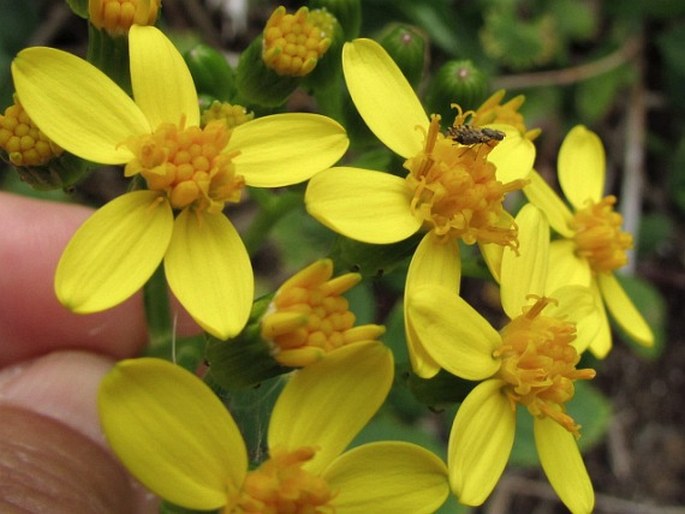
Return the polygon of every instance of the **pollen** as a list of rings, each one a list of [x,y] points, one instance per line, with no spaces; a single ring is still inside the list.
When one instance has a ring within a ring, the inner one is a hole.
[[[169,123],[162,124],[154,133],[133,138],[126,143],[136,156],[126,165],[125,176],[131,176],[140,173],[146,181],[149,189],[165,192],[173,208],[182,209],[191,206],[196,209],[216,213],[221,212],[226,203],[235,203],[240,201],[245,184],[243,177],[236,174],[232,159],[235,155],[224,152],[230,137],[230,131],[223,121],[212,121],[205,128],[191,127],[184,129]]]
[[[514,408],[517,403],[525,406],[534,417],[548,417],[560,424],[577,438],[580,436],[580,427],[565,410],[565,403],[573,398],[575,390],[574,381],[593,379],[596,373],[593,369],[576,369],[580,356],[572,345],[576,337],[576,324],[558,318],[546,316],[542,314],[545,307],[555,300],[548,298],[535,297],[535,303],[531,306],[526,307],[521,315],[513,319],[501,330],[502,344],[493,355],[503,361],[497,376],[506,382],[504,391]]]
[[[275,71],[278,75],[295,77],[307,75],[313,70],[319,60],[328,49],[331,43],[331,35],[326,33],[326,26],[321,26],[311,21],[308,7],[302,7],[293,14],[287,14],[284,6],[279,6],[272,14],[267,23],[263,33],[263,39],[262,58],[266,66]],[[316,16],[315,21],[320,20]]]
[[[404,167],[409,170],[406,182],[413,195],[411,202],[412,212],[423,222],[425,227],[441,237],[462,239],[466,244],[483,243],[492,243],[517,249],[518,245],[516,225],[513,218],[503,207],[503,201],[507,193],[521,189],[526,183],[525,179],[505,183],[498,181],[495,175],[496,167],[486,158],[498,141],[490,141],[481,144],[463,145],[440,133],[440,117],[435,115],[431,118],[424,149],[417,155],[405,161]]]
[[[574,240],[576,247],[576,252],[579,256],[588,260],[592,270],[596,273],[608,273],[627,264],[627,250],[633,247],[633,240],[632,235],[621,230],[623,219],[621,215],[615,211],[616,197],[610,195],[597,202],[588,201],[587,207],[576,211],[570,227],[574,230]]]
[[[254,118],[254,114],[241,105],[222,102],[215,100],[207,109],[202,112],[201,119],[201,126],[204,127],[212,121],[217,120],[225,122],[227,127],[231,129],[250,121]]]
[[[6,152],[8,160],[15,166],[41,166],[63,153],[62,149],[43,134],[33,122],[15,96],[14,104],[5,109],[4,114],[0,115],[0,148]]]
[[[329,504],[336,496],[324,479],[303,469],[303,465],[314,457],[316,449],[311,447],[303,447],[290,452],[278,448],[270,450],[270,458],[258,468],[248,473],[236,505],[230,510],[230,514],[335,514],[335,509]]]
[[[349,302],[342,295],[360,282],[361,276],[356,273],[348,273],[332,279],[334,265],[330,259],[323,259],[313,263],[293,276],[279,288],[261,323],[261,337],[274,345],[274,358],[282,364],[291,367],[302,367],[317,361],[326,353],[351,343],[376,339],[385,332],[383,326],[370,324],[355,326],[356,317],[349,309]]]
[[[126,33],[133,24],[140,25],[152,25],[157,18],[161,0],[89,0],[89,18],[91,23],[97,28],[105,31],[113,35],[122,35]]]

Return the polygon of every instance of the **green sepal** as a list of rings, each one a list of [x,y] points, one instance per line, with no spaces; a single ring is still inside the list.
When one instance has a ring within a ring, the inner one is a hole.
[[[426,36],[418,28],[411,25],[400,23],[391,23],[386,25],[377,38],[377,40],[393,59],[413,87],[416,88],[420,82],[423,74],[427,49],[426,42]]]
[[[349,41],[359,36],[361,25],[361,0],[310,0],[309,5],[310,9],[325,9],[336,17],[343,31],[345,40]]]
[[[435,410],[441,410],[452,404],[462,402],[467,395],[477,384],[476,382],[467,381],[455,376],[448,372],[441,369],[434,377],[427,379],[419,377],[409,370],[405,371],[400,375],[405,382],[407,386],[417,400]]]
[[[16,166],[11,163],[6,153],[0,150],[0,159],[15,167],[22,181],[26,183],[36,190],[45,191],[60,189],[67,191],[90,170],[93,164],[73,155],[65,152],[61,155],[50,160],[47,164],[40,166]]]
[[[87,19],[88,17],[88,10],[89,0],[66,0],[67,5],[69,6],[73,13],[82,18]]]
[[[452,60],[440,67],[429,85],[426,97],[426,103],[431,113],[440,114],[445,122],[450,124],[457,114],[456,110],[449,106],[454,103],[460,105],[464,111],[475,109],[486,99],[489,90],[488,77],[469,60]]]
[[[198,44],[184,53],[183,56],[193,78],[198,94],[205,94],[213,97],[218,100],[230,102],[236,93],[235,72],[221,52],[205,44]]]
[[[384,245],[365,243],[342,237],[337,239],[329,255],[335,264],[335,268],[339,270],[347,270],[357,272],[366,277],[380,277],[390,272],[400,265],[413,254],[423,235],[417,234],[397,243]]]
[[[129,59],[128,38],[126,34],[113,36],[106,32],[97,28],[89,23],[89,31],[87,55],[87,60],[102,71],[122,89],[132,96],[132,88],[131,84]]]
[[[273,297],[273,293],[255,301],[247,325],[239,335],[232,339],[225,341],[210,337],[206,350],[206,359],[209,365],[209,372],[213,381],[223,388],[229,391],[251,387],[267,379],[292,371],[292,369],[281,366],[272,356],[272,346],[262,339],[260,322]]]
[[[297,87],[301,81],[300,77],[280,76],[266,66],[262,58],[262,36],[255,38],[252,42],[242,53],[236,70],[236,85],[239,98],[250,104],[254,104],[266,107],[278,107],[285,103],[289,96]]]

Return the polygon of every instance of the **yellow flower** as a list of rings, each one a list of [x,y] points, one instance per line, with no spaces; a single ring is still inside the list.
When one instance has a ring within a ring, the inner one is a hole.
[[[261,321],[261,334],[263,339],[270,342],[274,347],[273,356],[281,365],[292,367],[303,367],[319,360],[327,353],[352,343],[374,340],[384,333],[385,329],[380,325],[370,324],[355,326],[356,317],[349,309],[349,302],[341,295],[362,281],[359,273],[347,273],[332,280],[333,262],[329,259],[320,259],[290,278],[279,288]]]
[[[611,349],[612,343],[611,332],[604,305],[608,308],[616,322],[636,341],[646,347],[654,344],[653,333],[616,278],[614,272],[627,262],[626,250],[632,247],[632,236],[621,230],[622,218],[614,209],[616,198],[612,196],[603,197],[605,185],[605,155],[602,143],[596,134],[579,125],[573,128],[566,137],[560,149],[558,159],[558,175],[560,186],[572,208],[573,213],[536,172],[530,174],[531,183],[523,189],[529,200],[545,212],[553,229],[561,235],[561,239],[552,242],[548,280],[550,289],[565,284],[578,284],[590,287],[595,294],[597,303],[602,309],[602,322],[599,333],[590,347],[593,354],[602,359]]]
[[[285,7],[279,6],[274,11],[267,22],[263,33],[262,58],[266,66],[275,71],[278,75],[294,77],[305,76],[311,72],[328,49],[331,43],[332,31],[330,22],[325,26],[315,22],[325,22],[326,18],[321,16],[312,16],[307,7],[300,7],[295,14],[287,14]]]
[[[462,146],[440,131],[439,117],[428,118],[418,98],[397,66],[381,46],[369,39],[358,39],[344,45],[343,68],[348,89],[360,114],[374,134],[389,148],[405,159],[406,178],[383,172],[347,167],[335,167],[319,173],[309,182],[305,196],[307,210],[315,218],[333,230],[347,237],[368,243],[385,244],[400,241],[423,229],[427,231],[412,260],[406,286],[406,294],[417,284],[432,282],[442,283],[456,290],[459,282],[460,264],[457,242],[459,238],[468,244],[516,246],[516,228],[511,217],[501,205],[506,193],[521,188],[534,163],[534,146],[513,127],[497,125],[507,133],[503,141]],[[407,326],[409,351],[413,368],[420,376],[429,377],[437,373],[440,368],[414,340],[412,327]]]
[[[222,403],[202,381],[188,372],[168,362],[150,358],[122,361],[103,379],[98,400],[101,421],[105,434],[114,451],[137,479],[162,498],[187,508],[200,510],[221,509],[221,513],[313,513],[359,514],[370,512],[386,512],[414,514],[435,512],[448,495],[447,471],[443,462],[430,452],[409,443],[381,442],[364,445],[342,452],[385,400],[393,379],[393,361],[390,351],[375,341],[344,347],[308,368],[295,372],[278,398],[270,419],[267,434],[269,458],[254,470],[248,471],[248,454],[238,428]]]
[[[453,291],[437,285],[417,288],[409,299],[408,313],[419,336],[432,357],[448,372],[468,380],[482,381],[468,395],[459,408],[451,430],[448,451],[448,464],[451,487],[462,503],[474,506],[482,504],[493,490],[507,463],[514,440],[517,405],[525,407],[534,418],[535,441],[541,464],[551,484],[565,505],[574,513],[590,513],[594,503],[593,489],[576,443],[580,427],[566,411],[564,406],[574,395],[574,380],[586,380],[595,377],[594,369],[576,369],[582,351],[598,328],[597,310],[589,289],[578,286],[567,286],[553,292],[549,297],[545,295],[546,266],[549,254],[549,227],[541,212],[529,203],[516,217],[521,236],[521,250],[519,255],[505,248],[502,263],[502,307],[511,321],[499,332]]]
[[[221,212],[226,203],[239,201],[244,186],[278,187],[301,182],[333,163],[346,151],[348,141],[341,126],[328,118],[312,114],[282,114],[255,119],[231,130],[222,122],[214,122],[201,129],[197,95],[189,71],[173,45],[157,28],[133,26],[128,33],[134,101],[97,69],[75,56],[51,48],[31,48],[21,51],[11,66],[17,93],[26,110],[50,138],[70,152],[90,161],[107,164],[126,164],[125,175],[143,175],[149,190],[129,192],[108,203],[86,221],[69,243],[59,263],[55,279],[56,293],[61,302],[75,312],[88,313],[107,309],[127,299],[143,285],[163,259],[169,285],[184,307],[203,328],[222,340],[238,333],[247,321],[253,298],[253,277],[249,257],[236,229]],[[181,210],[174,220],[172,209]]]
[[[157,18],[161,0],[89,0],[88,4],[89,18],[92,25],[99,29],[104,30],[113,35],[122,35],[126,33],[132,25],[152,25]]]
[[[540,128],[532,129],[527,129],[523,115],[517,111],[525,101],[524,95],[518,95],[503,104],[501,102],[506,92],[505,90],[501,89],[491,95],[474,113],[472,122],[476,125],[480,126],[495,123],[505,124],[515,127],[527,139],[532,141],[538,137],[541,132]]]
[[[52,159],[61,155],[64,150],[46,137],[30,118],[15,96],[13,104],[5,109],[4,114],[0,114],[0,149],[5,151],[10,162],[16,166],[38,166],[46,164]]]

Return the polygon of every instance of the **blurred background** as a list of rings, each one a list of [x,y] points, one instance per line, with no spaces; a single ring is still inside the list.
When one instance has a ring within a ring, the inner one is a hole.
[[[423,65],[413,83],[426,104],[430,103],[431,82],[446,63],[466,60],[484,76],[488,94],[504,87],[508,98],[525,94],[524,112],[528,128],[538,127],[536,169],[555,187],[557,150],[564,136],[574,124],[585,124],[600,136],[606,147],[608,192],[617,195],[626,230],[635,234],[636,246],[622,277],[623,284],[656,333],[657,343],[653,349],[638,348],[617,331],[613,350],[603,362],[585,358],[599,373],[590,388],[583,388],[573,412],[584,429],[580,443],[597,493],[597,513],[685,513],[685,322],[685,30],[685,1],[681,0],[362,0],[362,37],[378,37],[393,23],[406,24],[426,42]],[[443,455],[455,404],[426,405],[420,400],[423,384],[408,377],[400,308],[403,273],[371,274],[349,297],[361,323],[374,321],[388,324],[387,342],[396,352],[399,379],[386,408],[359,439],[404,439],[420,442]],[[284,4],[290,13],[306,3],[235,0],[164,0],[160,25],[182,51],[202,42],[221,50],[234,65],[251,40],[259,35],[273,8]],[[63,0],[0,0],[0,110],[10,105],[13,89],[9,71],[12,58],[24,46],[47,45],[85,56],[88,34],[87,21],[74,15]],[[299,209],[295,209],[271,228],[253,258],[263,292],[272,290],[283,278],[313,260],[336,252],[336,238]],[[508,471],[484,507],[468,510],[451,500],[440,512],[529,512],[538,514],[565,512],[538,467],[528,427],[522,425]],[[35,191],[22,182],[12,167],[0,162],[0,188],[20,194],[98,206],[127,187],[118,174],[104,170],[93,174],[70,190]],[[462,288],[469,301],[497,321],[498,297],[493,285],[482,277],[482,265],[475,256]],[[319,111],[316,99],[299,89],[284,109]],[[390,155],[372,152],[355,157],[377,169],[395,165]],[[255,207],[248,201],[233,214],[248,225]]]

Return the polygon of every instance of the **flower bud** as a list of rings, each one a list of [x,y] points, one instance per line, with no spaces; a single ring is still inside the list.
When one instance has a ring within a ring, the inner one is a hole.
[[[91,24],[100,30],[104,30],[111,35],[116,36],[122,35],[127,33],[131,25],[150,25],[154,24],[157,18],[160,6],[160,0],[89,0],[88,11]]]
[[[310,9],[324,9],[331,13],[337,20],[343,30],[344,40],[348,41],[358,37],[361,25],[361,0],[310,0],[309,5]]]
[[[193,78],[198,94],[207,94],[220,101],[230,101],[236,93],[235,80],[235,73],[221,52],[205,44],[199,44],[185,52],[183,56]]]
[[[426,39],[424,34],[417,28],[411,25],[396,23],[391,23],[385,27],[378,38],[378,41],[388,53],[399,67],[407,79],[415,89],[418,85],[422,77],[425,61],[426,49]]]
[[[426,99],[428,107],[431,113],[440,114],[443,120],[452,120],[455,116],[455,112],[451,109],[450,105],[455,103],[459,105],[465,110],[475,109],[486,97],[488,90],[488,78],[484,73],[474,66],[470,60],[453,60],[444,64],[435,75],[428,88]]]

